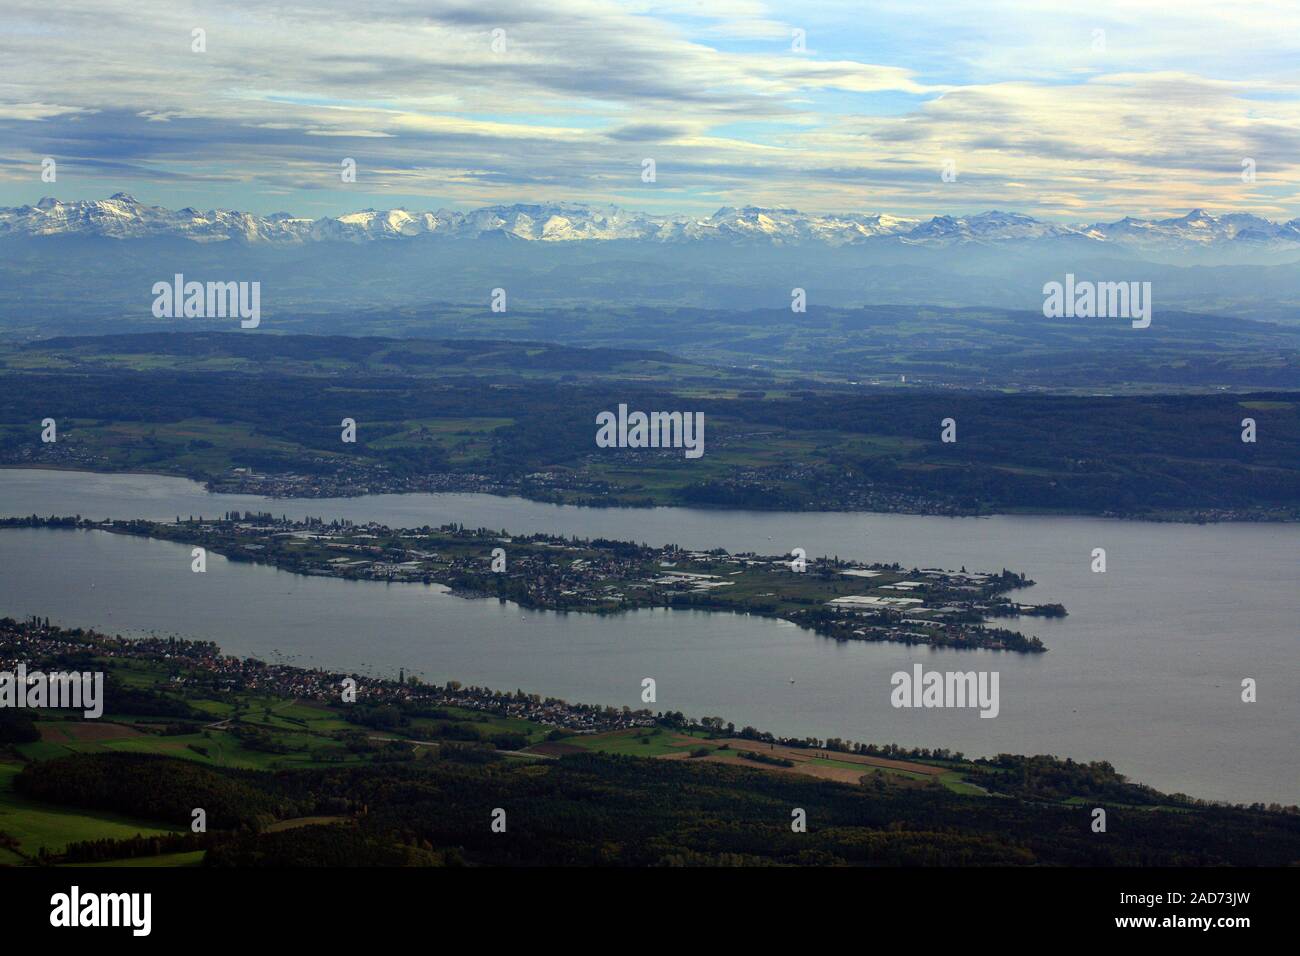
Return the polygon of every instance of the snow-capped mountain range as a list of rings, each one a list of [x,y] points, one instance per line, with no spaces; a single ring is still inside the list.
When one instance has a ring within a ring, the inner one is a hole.
[[[332,240],[357,242],[420,237],[477,238],[491,236],[546,242],[630,240],[665,244],[708,240],[734,242],[756,241],[781,245],[823,244],[841,246],[883,239],[909,245],[939,245],[1058,239],[1154,248],[1208,248],[1225,244],[1300,247],[1300,218],[1280,224],[1248,213],[1210,214],[1200,208],[1178,218],[1150,220],[1126,218],[1114,222],[1064,226],[1009,212],[991,211],[969,216],[900,217],[883,214],[810,214],[791,209],[723,207],[708,217],[646,214],[614,207],[567,203],[493,205],[468,212],[367,209],[338,217],[300,218],[284,212],[265,216],[227,210],[170,209],[143,204],[123,192],[104,200],[62,202],[46,197],[34,205],[0,208],[0,238],[69,235],[120,239],[170,237],[202,242],[301,243]]]

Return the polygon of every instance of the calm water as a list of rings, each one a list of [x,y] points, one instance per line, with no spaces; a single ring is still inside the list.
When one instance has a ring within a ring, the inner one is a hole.
[[[1023,570],[1039,583],[1019,595],[1024,602],[1061,601],[1072,615],[1063,621],[1023,620],[1016,626],[1042,637],[1051,651],[1038,656],[834,643],[779,622],[723,613],[648,611],[606,618],[527,611],[495,600],[465,600],[431,587],[306,578],[210,556],[207,575],[192,574],[186,547],[95,532],[17,530],[0,532],[0,612],[129,633],[153,631],[214,639],[231,652],[391,675],[400,667],[435,681],[450,679],[601,703],[638,706],[641,677],[657,679],[659,708],[720,717],[790,735],[815,735],[960,749],[970,754],[1050,752],[1082,759],[1107,759],[1132,777],[1166,790],[1235,801],[1300,801],[1300,625],[1300,525],[1194,526],[1043,517],[963,519],[881,515],[584,509],[479,495],[414,495],[307,501],[207,494],[195,483],[169,478],[0,469],[0,513],[170,519],[237,508],[413,525],[455,521],[522,532],[543,531],[775,553],[802,546],[808,553],[931,567]],[[890,675],[916,661],[937,669],[994,669],[1001,673],[1001,714],[991,721],[971,711],[896,710],[889,705]],[[1259,703],[1240,703],[1241,678],[1259,680]],[[1108,573],[1089,572],[1092,548],[1107,549]]]

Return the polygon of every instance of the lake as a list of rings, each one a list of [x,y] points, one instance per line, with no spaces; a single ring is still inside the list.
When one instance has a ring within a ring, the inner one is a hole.
[[[657,680],[657,708],[714,716],[790,736],[816,735],[962,750],[968,754],[1053,753],[1081,760],[1105,759],[1135,780],[1210,800],[1300,802],[1300,631],[1300,524],[1182,525],[1071,517],[952,518],[861,513],[822,514],[652,509],[592,509],[473,494],[380,495],[346,499],[276,500],[240,495],[209,495],[198,484],[174,477],[0,469],[0,514],[166,519],[239,509],[416,526],[454,521],[522,533],[538,531],[775,553],[805,552],[909,566],[1023,571],[1038,583],[1014,596],[1024,603],[1061,601],[1071,613],[1066,619],[1003,622],[1044,639],[1049,653],[1032,655],[829,641],[784,623],[735,614],[656,610],[605,617],[532,611],[495,600],[468,600],[434,587],[311,578],[210,556],[206,575],[191,573],[188,547],[97,532],[24,529],[0,532],[0,614],[45,614],[57,623],[127,634],[158,632],[215,640],[229,652],[392,676],[399,667],[439,682],[449,679],[594,703],[640,706],[640,679]],[[981,720],[975,710],[894,709],[889,676],[915,662],[940,670],[998,670],[1001,714]],[[1258,703],[1240,702],[1242,678],[1259,681]],[[1107,573],[1090,571],[1092,548],[1107,550]]]

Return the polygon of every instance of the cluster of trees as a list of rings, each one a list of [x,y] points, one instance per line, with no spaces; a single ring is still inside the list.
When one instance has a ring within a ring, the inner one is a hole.
[[[34,742],[40,740],[40,733],[31,715],[23,710],[0,709],[0,744],[17,744]]]
[[[976,761],[989,771],[980,775],[980,784],[990,790],[1030,800],[1048,800],[1059,801],[1076,795],[1098,802],[1112,801],[1132,805],[1154,805],[1172,802],[1185,802],[1178,798],[1170,798],[1147,786],[1130,782],[1107,761],[1097,761],[1084,763],[1042,755],[1029,756],[1002,754],[992,759]]]
[[[456,865],[462,861],[457,852],[434,853],[431,846],[398,842],[387,838],[375,839],[355,826],[345,824],[306,826],[279,832],[257,834],[249,832],[235,834],[213,846],[204,857],[205,865],[215,867],[331,867],[335,868]]]
[[[211,843],[208,834],[185,832],[150,836],[139,835],[124,839],[102,839],[70,843],[58,857],[60,863],[98,863],[107,861],[142,858],[204,849]]]
[[[194,808],[203,808],[209,828],[259,827],[279,816],[292,815],[302,806],[278,796],[271,776],[206,768],[192,761],[172,759],[149,754],[96,753],[74,755],[27,764],[15,778],[15,790],[31,799],[80,808],[105,810],[190,827]]]

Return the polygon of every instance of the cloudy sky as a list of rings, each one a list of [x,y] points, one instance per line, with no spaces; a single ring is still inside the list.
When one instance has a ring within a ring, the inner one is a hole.
[[[266,0],[5,0],[0,10],[0,205],[106,196],[121,190],[163,205],[328,215],[365,207],[468,208],[490,203],[553,200],[608,202],[650,211],[707,213],[723,205],[791,206],[807,210],[929,214],[1001,208],[1070,221],[1239,209],[1282,220],[1300,216],[1300,4],[1293,0],[1121,0],[1090,0],[1065,11],[1060,3],[1003,0],[793,3],[757,0],[314,0],[284,5]],[[357,182],[342,183],[339,164],[349,156],[357,163]],[[57,183],[41,182],[41,160],[57,160]],[[641,182],[645,158],[656,161],[656,183]],[[1254,160],[1255,182],[1242,182],[1245,159]],[[206,51],[193,51],[197,29],[205,31]],[[955,183],[940,176],[948,160],[956,167]]]

